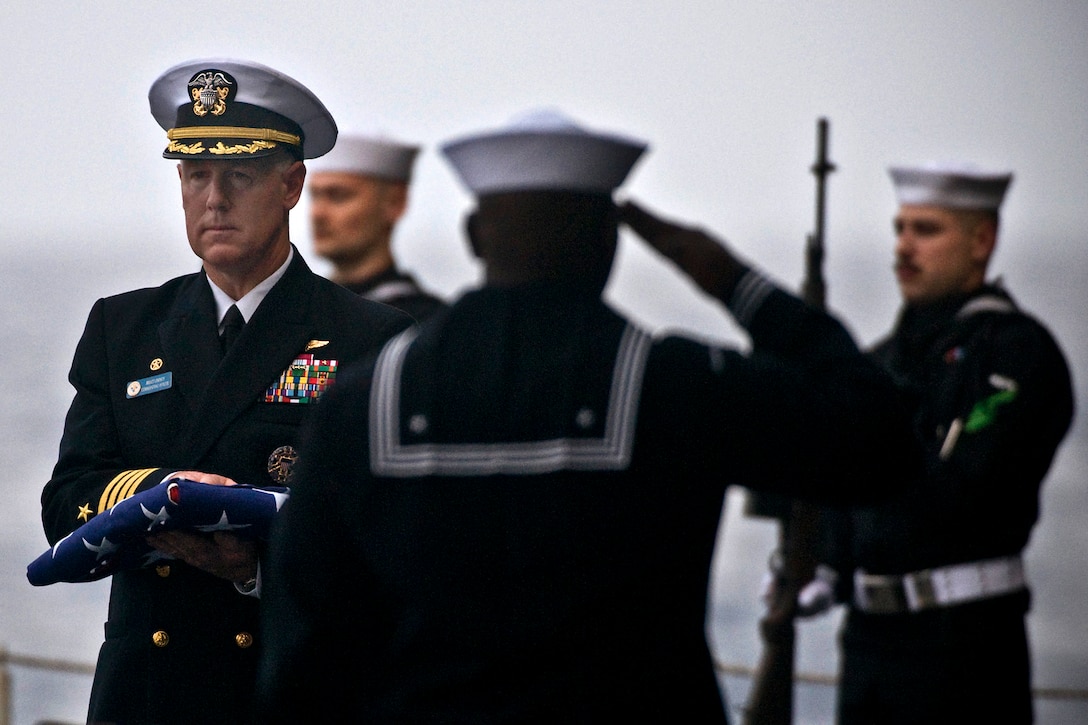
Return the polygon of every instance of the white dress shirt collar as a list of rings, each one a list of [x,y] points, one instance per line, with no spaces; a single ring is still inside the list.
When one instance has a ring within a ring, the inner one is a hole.
[[[224,316],[231,305],[236,305],[247,323],[267,294],[284,275],[294,256],[294,250],[292,246],[285,262],[273,273],[238,300],[233,299],[208,278],[212,293],[216,303],[218,320],[221,326]]]

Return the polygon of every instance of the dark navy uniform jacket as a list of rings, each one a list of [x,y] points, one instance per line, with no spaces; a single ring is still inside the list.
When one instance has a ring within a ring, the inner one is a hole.
[[[1072,423],[1073,401],[1070,373],[1060,347],[1042,324],[1019,310],[1004,289],[986,286],[974,294],[927,310],[905,310],[895,332],[876,346],[872,355],[896,378],[909,402],[915,435],[925,455],[926,469],[901,496],[850,512],[849,525],[838,533],[847,563],[875,574],[897,574],[1021,553],[1038,518],[1040,487],[1059,445]],[[949,431],[958,418],[964,428],[957,434]]]
[[[1022,554],[1039,516],[1040,489],[1059,445],[1071,425],[1074,407],[1069,368],[1059,347],[1044,325],[1021,311],[1001,287],[985,286],[974,293],[927,308],[904,309],[893,333],[877,345],[872,354],[897,380],[912,412],[914,435],[925,465],[902,493],[877,504],[830,512],[827,522],[829,561],[839,572],[840,598],[853,603],[853,570],[880,575],[895,575]],[[1031,601],[1027,588],[919,612],[867,613],[851,607],[842,636],[845,652],[842,700],[858,710],[860,722],[891,721],[893,715],[905,722],[1032,721],[1030,658],[1024,620]]]
[[[608,308],[596,293],[547,285],[473,291],[411,333],[389,342],[376,362],[332,392],[305,447],[294,496],[281,513],[264,594],[268,620],[278,622],[262,661],[260,721],[328,721],[347,714],[361,722],[723,722],[726,718],[704,632],[708,579],[724,491],[730,483],[774,489],[826,498],[857,496],[885,485],[872,471],[902,454],[892,387],[837,322],[749,273],[733,296],[734,313],[752,334],[755,351],[750,357],[680,337],[655,340]]]
[[[344,286],[368,299],[390,305],[407,313],[420,323],[440,310],[444,309],[448,306],[446,302],[422,288],[413,276],[399,270],[394,267],[365,282],[353,284],[345,284]]]
[[[362,299],[311,272],[296,250],[292,263],[259,306],[228,355],[221,363],[215,303],[204,272],[177,278],[157,288],[139,290],[100,300],[92,308],[69,375],[76,392],[67,416],[56,468],[42,495],[44,529],[51,544],[122,499],[158,483],[172,471],[190,469],[226,475],[243,484],[270,485],[283,446],[299,447],[299,427],[316,407],[311,403],[264,402],[270,388],[283,387],[281,376],[306,355],[341,365],[357,360],[412,322],[400,312]],[[113,577],[108,620],[93,687],[89,719],[96,722],[236,722],[246,718],[259,647],[258,599],[239,594],[233,584],[177,562],[159,567],[119,573]],[[137,395],[134,381],[146,381]]]

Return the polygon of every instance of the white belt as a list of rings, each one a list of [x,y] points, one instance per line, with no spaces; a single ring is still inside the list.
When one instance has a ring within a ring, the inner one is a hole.
[[[912,572],[902,575],[873,575],[857,569],[854,574],[854,602],[858,609],[872,613],[895,613],[916,611],[985,599],[1025,588],[1024,565],[1019,555]]]

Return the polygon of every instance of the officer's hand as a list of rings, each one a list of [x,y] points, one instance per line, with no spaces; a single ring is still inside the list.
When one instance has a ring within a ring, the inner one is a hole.
[[[256,576],[258,561],[257,547],[255,542],[225,531],[216,531],[209,535],[180,531],[168,531],[147,535],[147,541],[151,546],[166,555],[183,561],[215,576],[235,582],[246,582]]]
[[[746,268],[722,243],[700,229],[686,226],[665,220],[652,214],[634,202],[628,201],[618,206],[620,221],[628,226],[651,246],[674,263],[702,289],[718,299],[727,299]]]
[[[183,479],[212,485],[229,486],[239,485],[232,479],[225,476],[197,471],[176,471],[169,478]]]

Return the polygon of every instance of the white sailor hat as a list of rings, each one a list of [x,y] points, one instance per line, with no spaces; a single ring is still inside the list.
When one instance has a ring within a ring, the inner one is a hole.
[[[995,211],[999,209],[1013,176],[1011,172],[984,171],[971,164],[956,162],[931,162],[913,167],[897,166],[889,169],[900,205],[930,205],[950,208]]]
[[[401,143],[379,134],[371,135],[353,134],[340,134],[333,149],[321,158],[308,165],[312,172],[344,172],[406,183],[410,182],[414,161],[421,147]]]
[[[553,190],[609,194],[621,184],[647,147],[646,143],[616,135],[588,130],[557,111],[548,109],[529,112],[513,119],[507,127],[446,142],[441,149],[467,188],[477,196],[500,192]]]
[[[184,62],[165,71],[150,87],[149,100],[152,114],[161,127],[167,130],[168,145],[163,157],[179,159],[209,158],[214,159],[264,156],[285,148],[301,158],[315,158],[329,151],[336,141],[337,129],[334,119],[318,98],[299,82],[273,69],[251,61],[226,59],[201,59]]]

